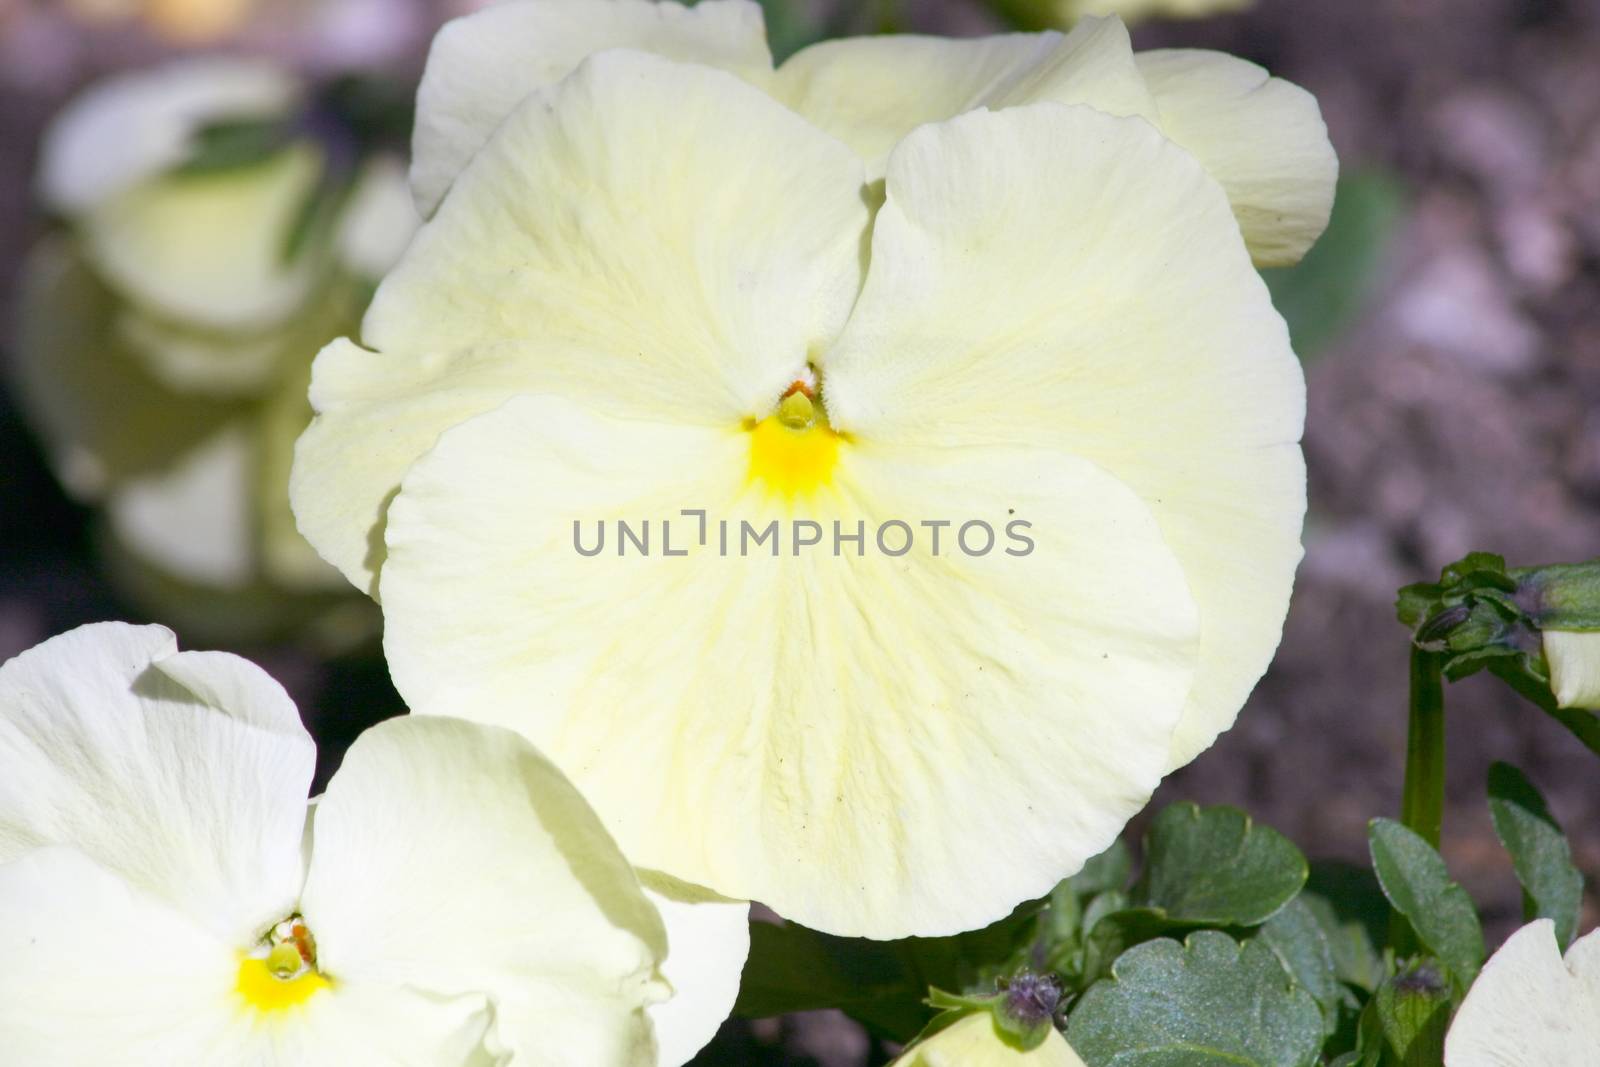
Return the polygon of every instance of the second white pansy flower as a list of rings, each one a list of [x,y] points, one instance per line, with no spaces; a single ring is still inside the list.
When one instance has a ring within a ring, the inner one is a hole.
[[[573,787],[523,740],[507,731],[439,718],[403,718],[375,727],[355,742],[308,824],[306,799],[316,752],[286,694],[255,666],[226,653],[180,653],[164,628],[103,624],[57,637],[0,667],[0,954],[0,1023],[6,1061],[40,1067],[198,1064],[319,1065],[650,1065],[658,1062],[650,1018],[663,1030],[662,1048],[705,1040],[705,990],[690,984],[669,1018],[659,971],[669,932],[620,853]],[[722,938],[701,922],[685,975],[718,970],[707,959],[724,951],[734,974],[743,958],[742,928]]]

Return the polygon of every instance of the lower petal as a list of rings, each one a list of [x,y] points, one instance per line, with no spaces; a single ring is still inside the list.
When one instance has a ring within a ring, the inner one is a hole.
[[[639,872],[646,895],[660,913],[667,932],[669,954],[661,971],[673,988],[672,998],[649,1009],[658,1045],[658,1067],[681,1067],[706,1046],[731,1014],[750,947],[748,902],[730,900],[653,871]]]

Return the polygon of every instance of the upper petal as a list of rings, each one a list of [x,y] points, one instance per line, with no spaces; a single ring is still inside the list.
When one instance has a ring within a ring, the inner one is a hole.
[[[383,585],[388,659],[410,707],[487,719],[522,730],[572,774],[634,861],[738,898],[757,899],[814,928],[880,938],[978,927],[1048,887],[1108,844],[1158,782],[1190,677],[1195,619],[1183,579],[1148,511],[1131,492],[1089,464],[1055,450],[906,447],[884,439],[841,447],[835,489],[792,512],[747,478],[753,438],[737,424],[721,428],[648,423],[552,398],[522,397],[453,429],[411,470],[391,511]],[[796,517],[846,525],[967,519],[989,522],[997,540],[1013,517],[1036,524],[1037,553],[967,558],[945,529],[942,555],[933,556],[926,528],[915,556],[790,551],[718,554],[720,519],[736,545],[745,520],[757,529]],[[575,522],[589,545],[596,523],[652,521],[656,556],[643,557],[611,541],[599,556],[576,552]],[[705,532],[679,509],[707,509]]]
[[[608,49],[627,48],[727,70],[763,86],[773,69],[760,6],[747,0],[706,0],[691,7],[664,0],[510,0],[447,23],[434,39],[418,93],[411,184],[421,214],[430,216],[473,155],[487,143],[498,125],[526,96],[563,78],[591,54]]]
[[[1527,925],[1513,934],[1485,965],[1454,1018],[1445,1043],[1445,1064],[1453,1067],[1588,1067],[1600,1045],[1600,933],[1592,932],[1574,943],[1563,961],[1551,921],[1543,918]]]
[[[291,490],[303,534],[357,585],[370,589],[382,560],[382,513],[406,469],[442,430],[519,392],[546,390],[577,394],[649,417],[666,411],[702,422],[736,421],[767,401],[804,367],[810,351],[838,334],[860,285],[862,236],[868,223],[860,161],[847,149],[759,92],[727,74],[635,53],[614,52],[595,57],[569,78],[521,106],[474,162],[379,291],[362,331],[371,352],[340,342],[319,356],[311,393],[319,417],[300,445]]]
[[[666,951],[666,936],[633,871],[573,786],[523,739],[506,730],[444,719],[410,717],[378,725],[358,738],[318,806],[302,912],[318,940],[320,966],[336,983],[409,987],[439,995],[487,994],[499,1014],[493,1043],[514,1053],[518,1063],[604,1065],[646,1063],[653,1050],[645,1007],[662,994],[655,967]]]
[[[876,36],[827,41],[802,50],[780,66],[773,93],[801,114],[855,148],[868,163],[871,174],[881,176],[892,148],[918,125],[947,119],[977,108],[996,108],[1042,100],[1087,104],[1112,114],[1156,118],[1156,107],[1135,64],[1127,31],[1118,20],[1084,20],[1070,33],[1011,34],[969,39],[910,36]]]
[[[1089,460],[1134,491],[1155,516],[1201,610],[1201,650],[1195,684],[1174,740],[1171,767],[1187,763],[1229,725],[1276,649],[1298,559],[1306,490],[1300,439],[1305,385],[1286,330],[1241,245],[1223,193],[1190,156],[1143,123],[1082,108],[1045,104],[966,116],[912,133],[893,156],[873,239],[872,268],[847,331],[820,359],[830,412],[840,429],[939,448],[954,440],[1049,445]]]
[[[223,653],[178,653],[173,635],[163,627],[111,623],[86,626],[50,640],[0,666],[0,845],[0,862],[49,845],[70,845],[146,893],[161,898],[232,943],[250,945],[264,925],[282,918],[291,908],[302,879],[301,835],[316,751],[287,695],[269,676],[241,658]]]
[[[1137,62],[1160,109],[1160,127],[1166,135],[1194,154],[1226,191],[1255,263],[1267,267],[1291,265],[1299,260],[1326,228],[1331,212],[1339,164],[1315,98],[1305,90],[1247,61],[1218,52],[1195,50],[1157,50],[1138,54]]]
[[[657,1067],[682,1067],[707,1045],[732,1012],[750,946],[748,902],[731,900],[654,871],[638,872],[646,895],[661,915],[667,933],[669,954],[661,973],[673,989],[671,998],[649,1008],[658,1044]]]

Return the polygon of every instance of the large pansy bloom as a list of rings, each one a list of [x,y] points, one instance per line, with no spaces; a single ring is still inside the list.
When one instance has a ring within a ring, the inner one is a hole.
[[[655,1064],[651,1015],[667,1010],[659,969],[669,930],[593,812],[559,771],[512,731],[442,718],[408,718],[379,725],[359,738],[308,819],[315,749],[286,693],[260,670],[231,654],[184,652],[164,628],[101,623],[53,639],[0,667],[0,1021],[7,1061],[39,1067],[200,1064],[312,1067],[352,1065]],[[687,1036],[675,1028],[701,1010],[692,1004],[656,1018],[664,1047]]]
[[[1514,933],[1486,964],[1458,1011],[1447,1036],[1444,1059],[1447,1067],[1589,1067],[1600,1048],[1600,932],[1593,932],[1575,941],[1563,956],[1551,920],[1537,920]]]
[[[1220,186],[1192,156],[1143,120],[1055,102],[969,113],[912,131],[893,152],[877,188],[860,154],[732,74],[630,51],[610,51],[517,106],[464,171],[374,301],[359,345],[340,341],[318,356],[311,397],[321,415],[299,445],[292,495],[303,532],[354,581],[382,592],[390,670],[414,711],[497,709],[576,779],[633,861],[834,932],[885,937],[966,929],[996,918],[1103,849],[1167,771],[1226,727],[1275,647],[1301,547],[1303,379]],[[656,552],[577,552],[575,528],[650,519]],[[718,528],[764,530],[773,522],[820,536],[822,547],[723,544]],[[1014,556],[980,534],[1026,522],[1034,548]],[[675,556],[663,556],[661,519],[674,519]]]

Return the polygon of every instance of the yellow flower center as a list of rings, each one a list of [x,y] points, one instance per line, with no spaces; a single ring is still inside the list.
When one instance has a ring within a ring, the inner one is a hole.
[[[279,924],[268,934],[267,943],[271,948],[266,955],[246,955],[241,958],[235,989],[248,1006],[260,1013],[281,1012],[304,1004],[331,984],[316,968],[315,942],[306,926],[295,918]]]
[[[772,494],[790,498],[807,494],[829,483],[837,462],[841,437],[827,423],[825,412],[813,399],[809,389],[797,381],[783,397],[775,413],[760,421],[751,420],[746,426],[751,438],[749,479],[763,483]]]

